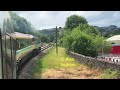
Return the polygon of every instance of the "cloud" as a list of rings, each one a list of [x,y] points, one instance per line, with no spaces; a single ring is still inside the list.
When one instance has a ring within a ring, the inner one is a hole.
[[[94,25],[102,26],[109,25],[113,24],[114,25],[119,25],[120,27],[120,11],[15,11],[17,14],[25,18],[32,23],[35,28],[41,30],[39,29],[50,28],[55,28],[53,27],[58,26],[63,27],[65,24],[66,18],[71,15],[75,14],[83,16],[89,21],[89,20],[94,19],[88,23],[92,25]]]
[[[115,25],[119,27],[120,27],[120,17],[119,19],[120,15],[120,12],[118,11],[106,11],[101,15],[99,16],[91,22],[88,22],[91,24],[101,26]]]

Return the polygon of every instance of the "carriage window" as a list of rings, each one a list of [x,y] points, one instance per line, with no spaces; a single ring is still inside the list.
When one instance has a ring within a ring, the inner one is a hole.
[[[17,45],[17,50],[27,47],[31,45],[32,45],[32,39],[19,39],[19,41],[18,39],[16,43]]]
[[[20,43],[17,39],[16,41],[16,49],[19,50],[20,48]]]

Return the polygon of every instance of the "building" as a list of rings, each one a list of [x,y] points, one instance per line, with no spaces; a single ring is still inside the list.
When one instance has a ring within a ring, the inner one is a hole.
[[[112,54],[120,54],[120,35],[115,35],[111,37],[106,40],[109,41],[111,43],[112,47],[112,52],[111,50]]]

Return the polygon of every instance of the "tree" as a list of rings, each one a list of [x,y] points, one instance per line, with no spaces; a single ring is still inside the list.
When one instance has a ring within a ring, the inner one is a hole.
[[[72,30],[74,28],[80,25],[81,24],[87,24],[87,21],[84,17],[80,16],[79,16],[75,14],[76,15],[72,15],[68,17],[65,23],[65,28]]]
[[[103,43],[102,43],[105,39],[103,36],[102,38],[96,28],[93,27],[87,24],[81,24],[81,25],[75,28],[70,32],[66,31],[64,34],[64,37],[60,40],[62,41],[62,45],[68,50],[66,51],[74,51],[74,52],[82,54],[88,56],[95,57],[99,54],[97,53],[101,53],[101,48],[103,45]],[[110,51],[110,47],[106,46],[104,48],[106,52],[109,52]]]
[[[41,38],[41,42],[46,42],[46,43],[50,42],[50,38],[45,35],[42,35]]]
[[[27,21],[25,18],[21,17],[15,13],[14,12],[10,12],[11,20],[13,25],[14,31],[26,34],[31,34],[37,37],[39,37],[40,40],[41,35],[39,31],[35,30],[36,29],[32,26],[31,22]]]
[[[89,35],[84,32],[79,30],[80,29],[74,28],[71,33],[72,34],[66,35],[63,39],[64,45],[68,52],[69,51],[73,51],[77,53],[78,53],[88,56],[96,57],[97,55],[97,51],[95,46],[94,48],[94,43],[93,43],[91,35]]]
[[[83,31],[88,34],[93,35],[93,36],[100,35],[100,33],[98,29],[88,24],[81,24],[77,27],[75,27],[81,31]]]
[[[48,36],[50,40],[50,42],[53,42],[55,38],[54,35],[51,34],[49,35]]]

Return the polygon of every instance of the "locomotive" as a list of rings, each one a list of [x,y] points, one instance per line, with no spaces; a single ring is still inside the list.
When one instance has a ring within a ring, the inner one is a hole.
[[[21,65],[28,59],[37,53],[39,53],[41,50],[41,43],[39,39],[39,38],[32,36],[34,35],[19,33],[20,32],[15,32],[13,27],[11,21],[9,13],[11,12],[7,11],[0,11],[0,79],[16,79],[17,77],[17,71],[20,65]]]

